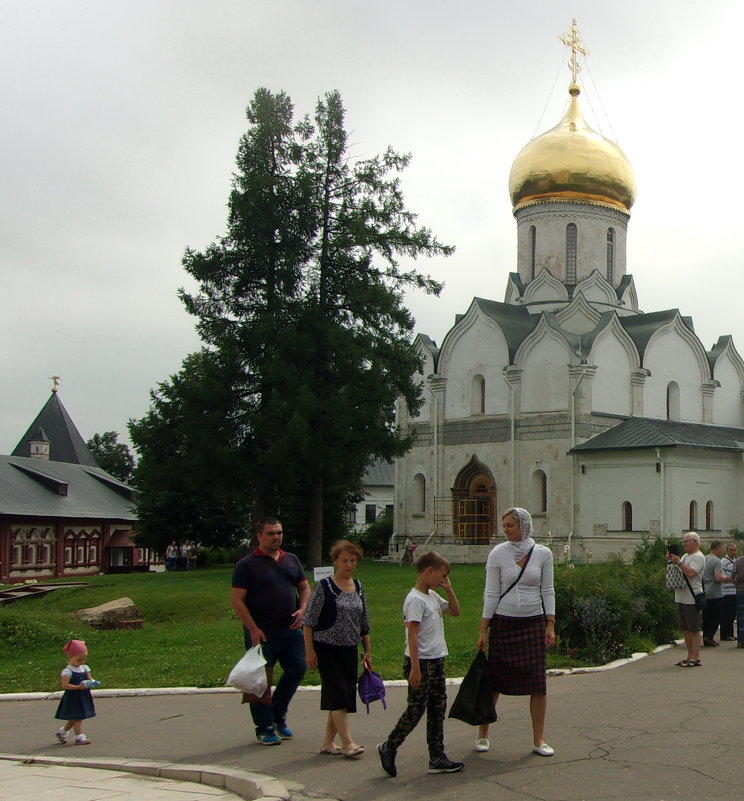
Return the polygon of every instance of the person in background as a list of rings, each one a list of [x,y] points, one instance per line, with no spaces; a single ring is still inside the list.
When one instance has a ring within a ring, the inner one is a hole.
[[[188,562],[190,550],[189,541],[184,541],[181,545],[179,549],[178,570],[184,571],[188,569]]]
[[[703,613],[703,647],[716,647],[719,643],[714,639],[721,622],[723,602],[723,588],[724,576],[721,559],[723,545],[718,539],[711,542],[709,554],[705,556],[705,568],[703,576],[703,583],[706,600],[706,609]]]
[[[736,600],[737,638],[737,648],[744,648],[744,556],[739,556],[735,562],[735,578]]]
[[[682,572],[688,579],[690,586],[674,590],[677,609],[679,626],[683,634],[687,651],[687,657],[674,664],[681,667],[696,667],[701,665],[700,655],[700,614],[696,606],[694,595],[702,593],[702,578],[705,568],[705,558],[700,549],[700,536],[695,532],[690,531],[685,534],[682,541],[686,553],[681,557],[666,551],[665,561],[677,564]],[[742,587],[742,598],[744,604],[744,586]]]
[[[478,650],[488,650],[488,659],[495,704],[501,693],[509,695],[529,695],[533,738],[532,753],[548,757],[554,755],[554,749],[543,740],[547,706],[546,650],[555,643],[555,594],[553,582],[553,559],[551,549],[534,543],[532,517],[526,509],[516,507],[507,510],[503,516],[502,524],[506,541],[494,547],[488,557],[486,565],[486,580]],[[488,737],[489,725],[479,726],[475,750],[483,752],[490,749]]]
[[[362,665],[368,670],[372,669],[369,615],[361,583],[352,576],[363,553],[362,548],[347,540],[339,540],[331,547],[330,554],[335,570],[334,575],[318,582],[311,595],[303,622],[303,631],[307,664],[310,669],[318,668],[321,678],[320,709],[328,711],[325,734],[320,753],[350,757],[361,755],[365,749],[353,741],[349,728],[348,713],[356,713],[356,700],[359,642],[363,645]],[[337,734],[341,743],[340,748],[335,742]]]
[[[266,517],[259,520],[257,527],[258,547],[240,560],[235,566],[232,579],[231,604],[244,629],[245,645],[247,649],[261,643],[268,670],[278,661],[282,669],[282,675],[278,682],[270,704],[251,703],[250,707],[258,742],[264,745],[279,745],[282,740],[291,738],[293,734],[286,721],[289,704],[305,674],[306,664],[303,636],[300,629],[310,595],[310,588],[299,559],[295,555],[282,550],[283,530],[281,523],[276,518]]]
[[[416,546],[410,536],[407,536],[405,540],[404,549],[400,564],[403,565],[414,565],[414,557]]]
[[[726,545],[726,553],[721,559],[721,569],[728,580],[723,583],[723,593],[722,616],[720,627],[720,641],[733,641],[737,639],[735,635],[734,624],[736,616],[736,601],[735,568],[737,545],[733,542]]]
[[[165,554],[166,562],[166,571],[171,572],[175,571],[176,562],[179,555],[179,549],[176,541],[174,538],[166,548]]]

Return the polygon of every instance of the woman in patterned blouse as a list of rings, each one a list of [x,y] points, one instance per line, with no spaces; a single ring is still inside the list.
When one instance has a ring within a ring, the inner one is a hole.
[[[325,734],[320,753],[356,757],[365,750],[353,741],[349,728],[348,713],[356,711],[357,660],[358,646],[361,641],[364,649],[362,661],[364,667],[371,670],[371,649],[369,633],[369,620],[366,602],[361,584],[353,575],[358,561],[363,555],[361,548],[348,540],[339,540],[332,547],[330,553],[335,569],[334,576],[319,581],[313,591],[305,613],[303,628],[308,668],[318,668],[321,679],[321,696],[320,709],[328,711]],[[340,740],[340,748],[335,741],[337,734]]]

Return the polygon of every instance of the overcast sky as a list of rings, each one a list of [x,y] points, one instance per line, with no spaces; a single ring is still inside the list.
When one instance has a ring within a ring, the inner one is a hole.
[[[633,273],[643,311],[677,308],[694,318],[696,330],[708,350],[721,334],[732,334],[744,353],[741,205],[742,164],[741,37],[744,7],[735,1],[629,0],[622,2],[541,0],[520,4],[498,0],[363,0],[0,0],[0,70],[3,213],[0,217],[0,311],[2,315],[0,451],[9,454],[49,395],[52,375],[61,375],[60,397],[86,440],[96,432],[118,430],[126,440],[127,419],[145,414],[151,388],[178,370],[184,356],[199,347],[192,323],[175,294],[187,281],[180,262],[185,246],[201,249],[222,233],[238,138],[245,129],[245,107],[258,86],[287,91],[300,114],[312,111],[317,97],[334,88],[342,92],[355,157],[373,156],[389,144],[414,158],[402,181],[408,205],[441,240],[457,247],[455,256],[417,265],[447,284],[439,299],[415,294],[408,299],[421,331],[440,343],[456,314],[466,311],[473,294],[503,301],[507,275],[515,269],[516,231],[506,185],[512,161],[528,139],[559,122],[570,77],[559,40],[575,16],[589,53],[582,98],[586,119],[620,144],[634,167],[639,191],[628,232],[628,272]]]

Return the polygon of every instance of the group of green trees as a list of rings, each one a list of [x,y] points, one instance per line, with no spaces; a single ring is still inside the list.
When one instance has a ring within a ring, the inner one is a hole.
[[[372,457],[392,459],[410,447],[395,425],[394,408],[398,397],[414,412],[422,402],[413,375],[421,365],[412,344],[413,317],[404,305],[404,290],[413,287],[437,295],[441,285],[400,260],[451,253],[453,249],[439,242],[405,207],[398,176],[410,159],[389,149],[377,157],[356,160],[351,156],[341,97],[334,91],[318,101],[314,116],[297,119],[288,95],[259,88],[247,109],[249,127],[240,142],[229,201],[226,233],[202,251],[186,249],[182,265],[197,282],[197,291],[179,291],[186,309],[194,316],[203,347],[185,357],[180,371],[156,387],[146,416],[130,422],[130,434],[139,458],[134,475],[141,542],[158,548],[174,537],[221,544],[248,536],[252,520],[267,514],[281,515],[290,545],[300,550],[309,566],[320,563],[323,541],[344,533],[346,510],[359,496],[361,478]]]

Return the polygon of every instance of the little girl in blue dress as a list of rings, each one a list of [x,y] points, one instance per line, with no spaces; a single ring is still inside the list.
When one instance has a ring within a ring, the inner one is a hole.
[[[82,731],[82,720],[96,716],[95,708],[90,688],[97,686],[101,683],[92,679],[89,666],[85,663],[88,653],[85,642],[80,640],[69,640],[62,650],[68,655],[68,666],[61,671],[61,685],[65,691],[61,699],[55,715],[56,719],[68,721],[56,731],[56,737],[61,743],[66,744],[70,730],[74,729],[75,735],[74,744],[85,745],[91,742]]]

